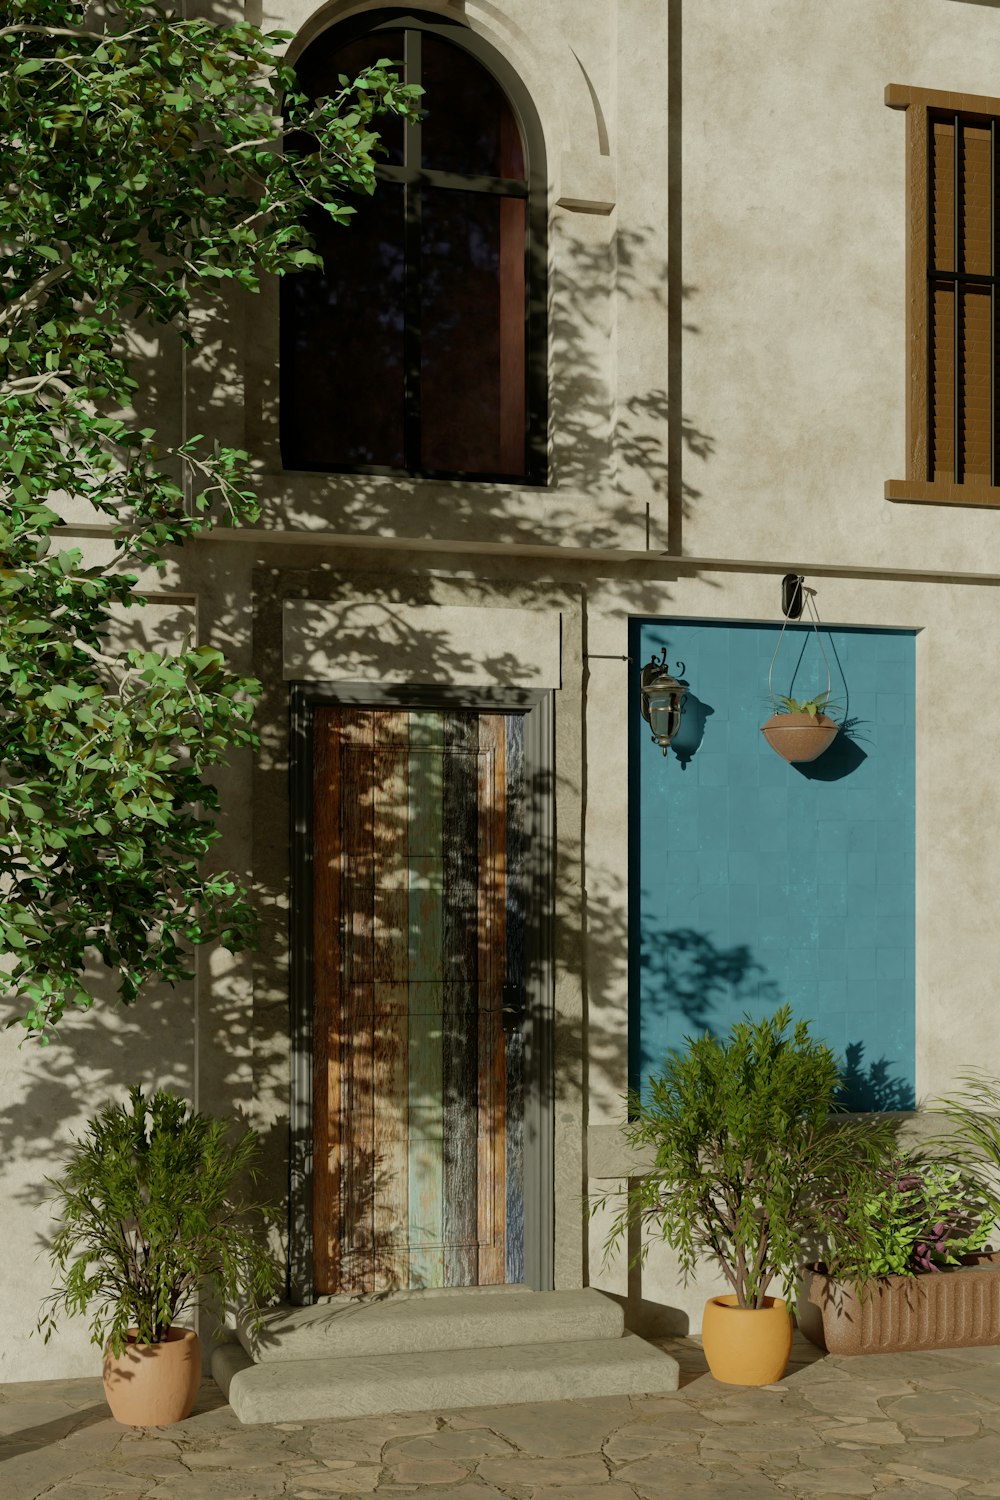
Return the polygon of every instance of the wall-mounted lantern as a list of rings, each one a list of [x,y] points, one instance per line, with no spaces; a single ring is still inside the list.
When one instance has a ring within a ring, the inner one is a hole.
[[[680,727],[684,699],[689,686],[671,674],[667,664],[666,647],[662,647],[659,661],[654,653],[649,663],[642,668],[640,682],[641,710],[644,719],[650,724],[653,740],[661,746],[665,756],[670,743]],[[682,675],[685,671],[685,665],[678,661],[677,668]]]

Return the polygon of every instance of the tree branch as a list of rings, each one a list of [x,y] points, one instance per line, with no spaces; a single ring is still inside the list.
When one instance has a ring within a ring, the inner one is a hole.
[[[49,384],[57,383],[67,395],[71,388],[65,384],[65,380],[73,374],[71,370],[57,370],[34,376],[24,376],[0,382],[0,401],[6,396],[29,396],[35,394]]]
[[[70,274],[72,266],[64,261],[49,269],[19,296],[0,309],[0,326],[7,324],[22,311],[41,299],[50,287]]]

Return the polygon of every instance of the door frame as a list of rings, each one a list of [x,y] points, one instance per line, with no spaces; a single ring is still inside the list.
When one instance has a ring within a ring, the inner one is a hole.
[[[315,1300],[313,1278],[312,1207],[313,903],[312,866],[313,727],[316,708],[349,707],[389,710],[468,710],[524,714],[526,873],[525,952],[526,996],[525,1016],[524,1191],[525,1281],[534,1290],[552,1289],[554,1269],[554,1160],[553,1063],[554,987],[553,950],[555,807],[554,691],[518,688],[467,688],[335,681],[290,683],[290,819],[291,869],[289,910],[291,1051],[288,1255],[288,1295],[291,1302],[307,1306]]]

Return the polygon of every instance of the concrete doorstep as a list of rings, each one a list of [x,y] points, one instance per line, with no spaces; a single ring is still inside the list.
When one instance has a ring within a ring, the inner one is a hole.
[[[237,1338],[255,1362],[389,1354],[411,1352],[620,1338],[625,1330],[621,1306],[593,1289],[535,1293],[523,1286],[391,1294],[369,1298],[329,1298],[308,1307],[283,1304],[268,1312],[258,1334],[253,1332],[242,1318],[237,1325]]]
[[[622,1308],[593,1289],[538,1293],[522,1288],[490,1288],[437,1293],[409,1293],[369,1299],[329,1299],[308,1308],[281,1306],[270,1313],[256,1336],[242,1321],[238,1329],[239,1342],[219,1347],[212,1358],[212,1373],[241,1421],[251,1423],[347,1417],[600,1396],[623,1396],[676,1391],[679,1383],[677,1361],[636,1336],[624,1333]]]
[[[211,1373],[243,1423],[281,1422],[547,1401],[596,1396],[633,1395],[676,1391],[679,1382],[677,1361],[630,1333],[618,1339],[579,1340],[575,1342],[440,1350],[332,1359],[281,1360],[254,1364],[239,1344],[220,1345],[213,1356]]]

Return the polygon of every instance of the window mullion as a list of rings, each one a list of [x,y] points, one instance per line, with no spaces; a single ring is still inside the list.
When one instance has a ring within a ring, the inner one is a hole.
[[[926,192],[927,214],[926,237],[926,263],[930,273],[926,278],[926,389],[925,394],[926,414],[926,479],[933,482],[938,465],[939,447],[939,435],[936,423],[935,397],[937,344],[935,337],[935,324],[937,283],[936,279],[935,228],[940,206],[936,189],[936,173],[938,142],[932,118],[926,115],[926,162],[927,170]]]
[[[990,446],[991,486],[997,486],[996,415],[995,369],[996,365],[996,138],[996,118],[990,120],[990,179],[989,190],[990,212],[990,272],[991,276],[990,297],[990,333],[989,348],[990,370],[990,413],[989,418]]]
[[[953,366],[954,370],[953,415],[954,483],[963,483],[963,457],[961,424],[962,404],[961,350],[962,294],[961,277],[963,269],[961,225],[960,219],[962,191],[961,178],[961,118],[957,113],[954,117],[953,201],[953,261],[955,277],[954,286],[953,329]]]
[[[440,170],[416,167],[411,168],[380,165],[377,169],[379,177],[386,181],[409,184],[419,180],[423,185],[439,190],[528,198],[529,194],[528,181],[521,179],[468,175]]]

